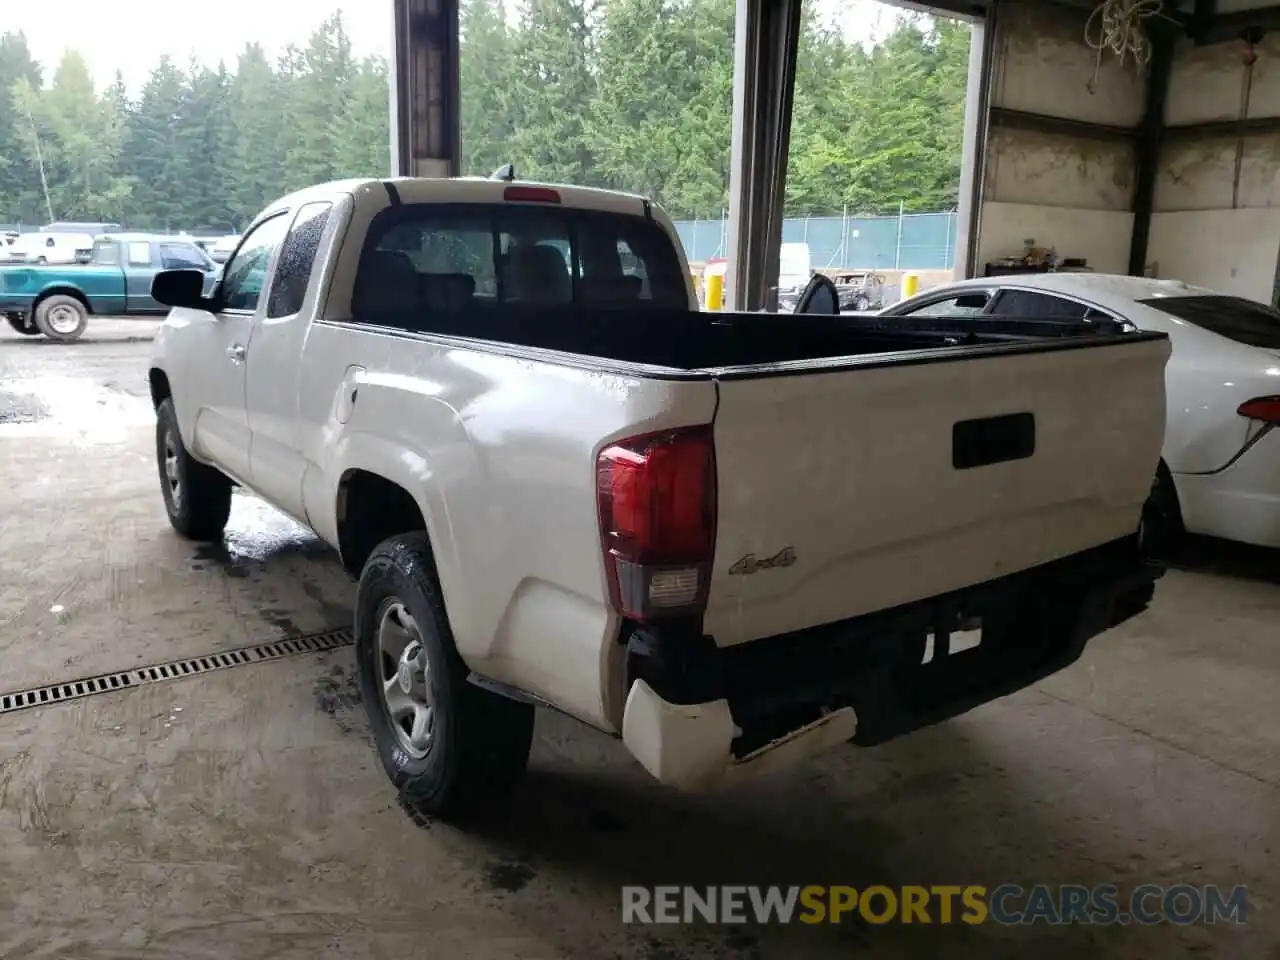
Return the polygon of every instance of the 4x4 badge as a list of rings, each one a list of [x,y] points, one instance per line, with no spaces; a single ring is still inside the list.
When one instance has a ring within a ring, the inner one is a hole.
[[[748,554],[733,564],[728,571],[728,575],[751,575],[762,570],[789,567],[797,562],[797,556],[793,547],[789,546],[773,556],[765,559],[759,559],[753,554]]]

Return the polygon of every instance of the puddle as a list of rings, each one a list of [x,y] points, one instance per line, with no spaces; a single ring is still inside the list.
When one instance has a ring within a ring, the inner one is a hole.
[[[39,400],[33,397],[4,390],[0,390],[0,425],[19,424],[25,424],[37,422],[48,417],[48,410]]]
[[[321,558],[331,553],[330,548],[311,532],[256,497],[237,491],[233,497],[231,514],[222,542],[197,545],[191,563],[192,569],[202,570],[214,567],[222,569],[226,575],[235,578],[247,578],[255,570],[267,563],[290,557]]]
[[[126,439],[131,429],[154,424],[154,413],[148,400],[78,378],[42,376],[37,379],[11,381],[0,394],[0,437],[69,437],[88,443],[112,443]]]

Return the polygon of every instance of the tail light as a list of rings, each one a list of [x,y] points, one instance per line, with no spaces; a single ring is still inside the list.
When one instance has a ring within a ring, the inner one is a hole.
[[[1280,396],[1271,396],[1252,399],[1245,402],[1238,409],[1238,414],[1249,419],[1272,424],[1280,424]]]
[[[602,451],[597,460],[597,490],[602,546],[612,602],[619,614],[640,622],[668,616],[699,614],[705,608],[716,537],[716,484],[714,445],[711,427],[705,426],[659,432],[618,441]]]

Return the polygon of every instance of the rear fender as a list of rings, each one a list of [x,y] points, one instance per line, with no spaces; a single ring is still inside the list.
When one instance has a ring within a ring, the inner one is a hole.
[[[308,522],[325,541],[338,545],[338,516],[339,494],[342,478],[351,470],[362,470],[394,483],[410,494],[424,519],[434,556],[441,589],[460,653],[466,658],[471,619],[460,584],[460,567],[457,545],[449,519],[448,505],[442,485],[427,456],[369,432],[353,430],[343,434],[333,447],[331,465],[320,469],[311,464],[304,480],[304,494]]]

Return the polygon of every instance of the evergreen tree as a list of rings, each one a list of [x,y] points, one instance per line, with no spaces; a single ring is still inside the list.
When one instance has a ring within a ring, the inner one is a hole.
[[[191,162],[190,147],[201,133],[193,128],[188,113],[187,78],[167,56],[162,56],[143,87],[121,151],[120,169],[129,173],[137,181],[124,215],[131,227],[140,229],[177,230],[187,227]]]
[[[591,69],[595,0],[525,0],[515,46],[514,83],[515,127],[511,143],[514,161],[521,176],[569,184],[602,185],[585,128],[585,114],[594,97],[595,80]]]
[[[282,79],[275,73],[260,45],[250,43],[240,55],[235,75],[230,84],[230,145],[224,161],[230,186],[228,190],[229,209],[239,228],[283,192],[285,178],[280,153],[284,145],[286,108]]]
[[[460,53],[461,98],[460,108],[461,146],[461,168],[464,173],[488,175],[504,163],[518,161],[510,152],[515,127],[514,86],[516,80],[513,37],[506,23],[502,0],[468,0],[461,6],[460,17],[461,46]],[[523,164],[517,163],[517,169],[522,171]]]
[[[45,212],[38,168],[32,161],[32,131],[23,104],[30,102],[30,97],[20,98],[17,89],[34,90],[40,88],[42,81],[40,68],[32,57],[24,35],[20,33],[6,33],[0,37],[0,221],[19,223],[44,223]]]
[[[232,68],[194,63],[184,70],[162,55],[134,98],[118,76],[99,93],[78,53],[65,56],[46,85],[21,33],[0,34],[0,222],[40,223],[48,219],[35,148],[44,161],[56,218],[115,219],[139,229],[238,230],[276,196],[333,177],[384,176],[390,168],[388,66],[380,57],[356,57],[341,16],[336,13],[273,60],[256,44],[247,45]],[[655,197],[676,218],[718,218],[728,204],[735,0],[524,0],[515,22],[508,20],[504,0],[463,0],[460,27],[462,165],[464,172],[485,174],[510,161],[520,176],[624,189]],[[878,44],[852,43],[807,6],[803,14],[787,186],[788,215],[859,214],[953,209],[958,189],[970,29],[957,22],[905,15]]]

